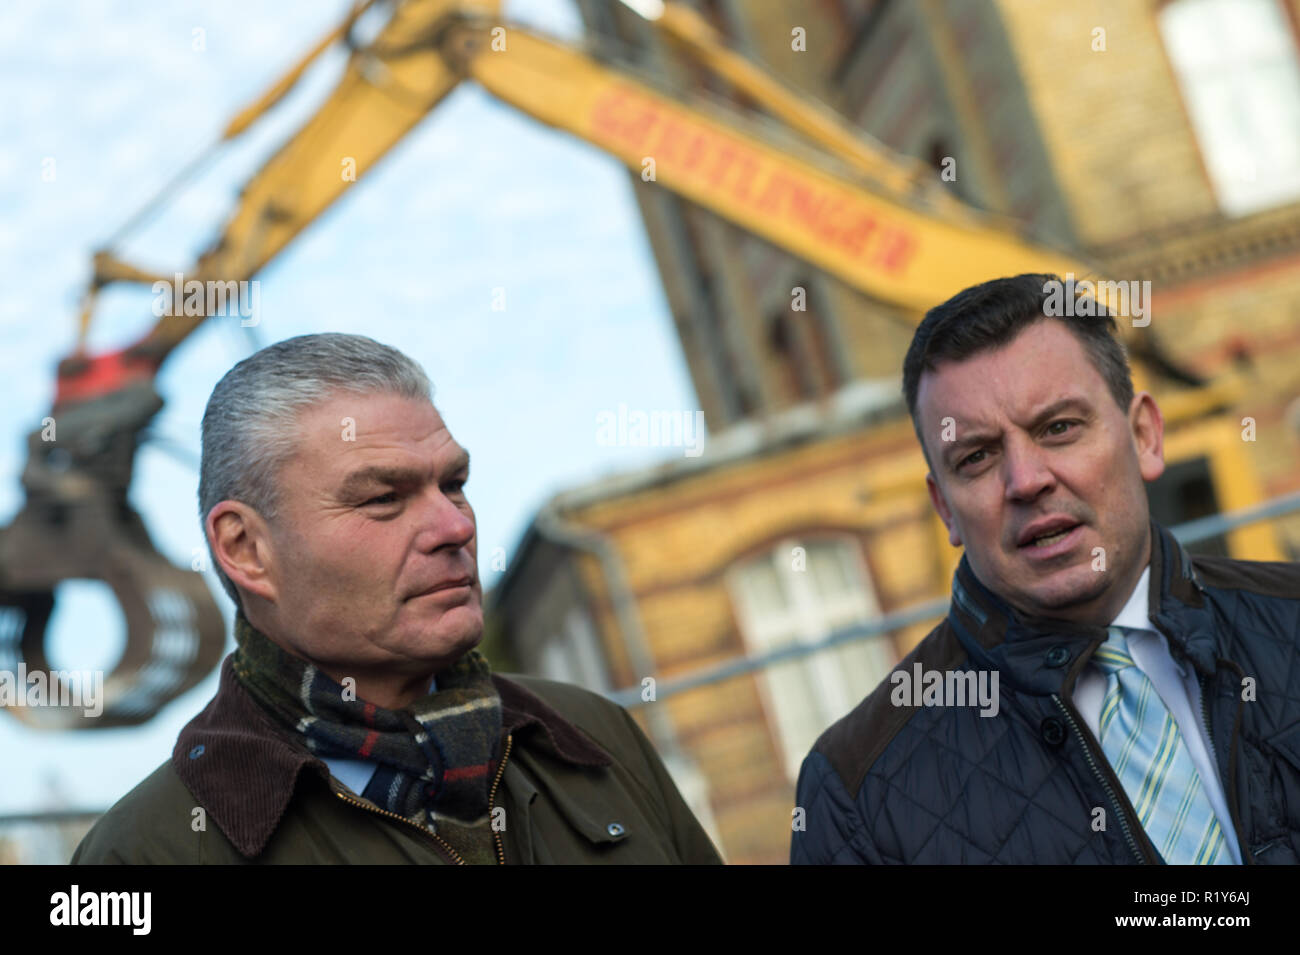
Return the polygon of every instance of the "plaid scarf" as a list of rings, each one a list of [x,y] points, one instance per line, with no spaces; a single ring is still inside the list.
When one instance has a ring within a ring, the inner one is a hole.
[[[379,765],[362,796],[386,810],[424,827],[452,846],[470,865],[497,863],[488,815],[489,787],[501,753],[502,715],[500,696],[491,681],[489,663],[474,649],[437,675],[437,689],[400,710],[385,709],[357,698],[308,662],[292,656],[251,625],[240,610],[236,615],[235,635],[238,646],[232,661],[236,676],[252,696],[279,722],[302,737],[310,751],[321,757],[371,760]]]

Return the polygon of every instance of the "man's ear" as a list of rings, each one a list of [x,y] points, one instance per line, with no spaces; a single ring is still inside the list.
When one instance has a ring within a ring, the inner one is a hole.
[[[215,559],[228,578],[242,590],[271,602],[276,601],[277,591],[273,577],[273,554],[270,531],[266,521],[253,509],[240,501],[226,500],[214,506],[209,512],[205,521],[205,531]]]
[[[934,507],[948,531],[950,543],[954,546],[962,546],[961,537],[945,498],[932,472],[928,472],[926,476],[927,489]]]
[[[1140,392],[1135,395],[1130,408],[1129,424],[1138,458],[1140,472],[1144,480],[1149,483],[1159,478],[1165,469],[1163,454],[1163,417],[1153,397],[1148,392]]]

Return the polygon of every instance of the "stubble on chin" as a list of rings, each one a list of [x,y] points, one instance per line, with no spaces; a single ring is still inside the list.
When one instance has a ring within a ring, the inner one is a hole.
[[[1049,617],[1060,616],[1073,609],[1084,608],[1095,603],[1105,595],[1111,581],[1106,573],[1092,571],[1089,564],[1085,563],[1078,569],[1073,569],[1069,582],[1060,584],[1046,584],[1041,587],[1019,592],[1019,600],[1028,609],[1021,611],[1033,616]]]

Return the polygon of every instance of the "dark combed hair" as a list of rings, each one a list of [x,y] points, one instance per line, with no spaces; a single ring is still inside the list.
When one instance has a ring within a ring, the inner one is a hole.
[[[903,392],[913,423],[919,434],[916,406],[920,380],[925,372],[934,370],[942,362],[963,360],[983,351],[1006,345],[1028,326],[1043,320],[1061,321],[1078,339],[1118,405],[1127,414],[1135,393],[1125,350],[1117,335],[1118,329],[1114,319],[1099,302],[1089,302],[1096,317],[1079,316],[1077,305],[1072,316],[1049,314],[1044,305],[1054,293],[1051,283],[1059,283],[1061,300],[1075,296],[1073,283],[1051,274],[1028,274],[992,280],[966,289],[927,312],[916,331],[905,358],[903,372]]]

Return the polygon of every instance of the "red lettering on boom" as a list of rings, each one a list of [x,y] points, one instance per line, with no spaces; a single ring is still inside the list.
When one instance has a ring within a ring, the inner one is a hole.
[[[794,176],[778,162],[749,147],[746,142],[698,124],[691,118],[677,116],[635,90],[614,88],[596,98],[591,114],[592,131],[609,140],[626,152],[652,156],[668,164],[678,187],[720,189],[741,205],[772,220],[769,230],[789,228],[816,238],[821,244],[891,273],[902,271],[912,259],[919,239],[908,230],[879,221],[875,213],[848,190],[813,179]]]

